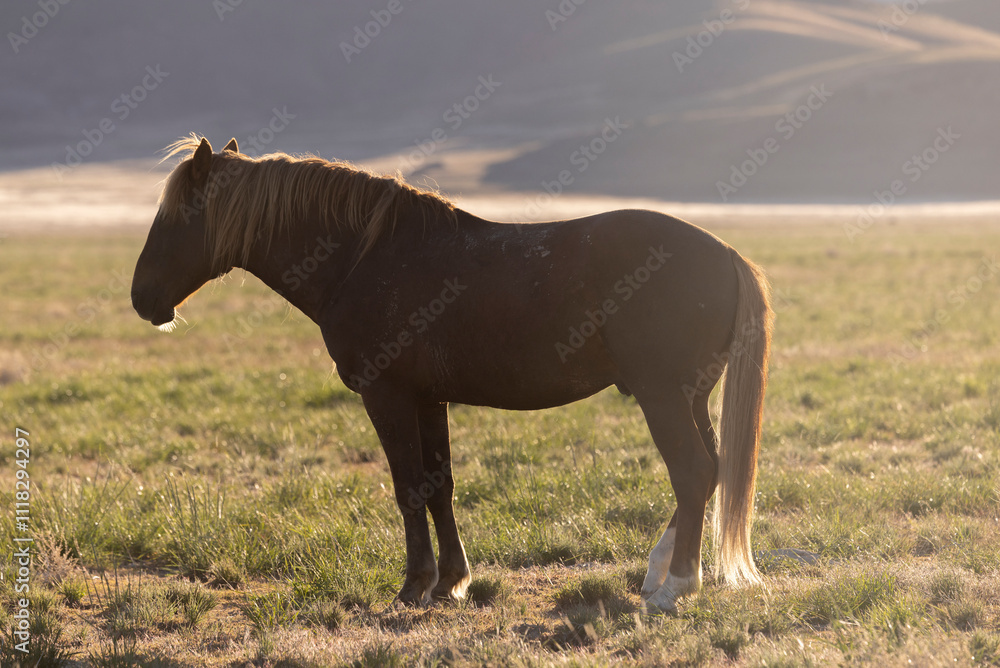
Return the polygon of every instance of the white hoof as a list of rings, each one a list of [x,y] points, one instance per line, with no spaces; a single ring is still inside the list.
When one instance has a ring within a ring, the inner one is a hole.
[[[665,594],[661,595],[662,589],[647,599],[644,599],[641,603],[641,609],[643,614],[652,615],[662,614],[671,615],[676,615],[678,611],[676,604],[676,598],[671,595]]]
[[[700,568],[697,574],[684,578],[680,578],[668,573],[664,583],[657,591],[650,596],[643,596],[643,607],[647,614],[677,614],[676,601],[685,596],[696,593],[700,589],[701,583]]]

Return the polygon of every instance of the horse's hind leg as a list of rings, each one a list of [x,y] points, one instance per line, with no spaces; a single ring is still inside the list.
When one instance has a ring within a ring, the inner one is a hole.
[[[453,508],[454,481],[452,472],[447,404],[441,403],[420,407],[419,420],[422,453],[426,482],[421,488],[421,495],[427,492],[426,503],[432,515],[438,539],[439,550],[438,569],[439,579],[431,594],[433,598],[455,600],[464,598],[471,576],[464,548],[459,535]]]
[[[650,556],[650,568],[644,583],[642,595],[648,609],[670,612],[676,611],[676,599],[699,590],[701,583],[701,546],[706,504],[713,490],[717,467],[716,462],[703,441],[702,432],[692,413],[692,407],[680,388],[662,393],[643,392],[638,398],[654,441],[666,464],[677,501],[677,509],[667,529]],[[663,568],[668,558],[669,566]]]
[[[641,591],[642,599],[648,599],[661,587],[666,579],[672,556],[676,535],[677,515],[675,511],[661,537],[650,554],[647,573]],[[716,465],[708,495],[709,500],[714,492],[717,482],[718,448],[718,440],[710,417],[709,404],[710,390],[693,397],[692,412],[703,443]]]
[[[710,390],[693,397],[692,408],[693,417],[698,428],[704,445],[715,464],[708,496],[709,500],[714,493],[718,480],[718,438],[711,421],[709,405]]]

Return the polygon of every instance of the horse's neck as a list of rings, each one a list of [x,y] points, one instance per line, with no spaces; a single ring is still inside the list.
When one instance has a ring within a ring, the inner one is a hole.
[[[252,251],[244,269],[252,273],[317,323],[322,309],[330,297],[355,269],[363,240],[353,232],[335,229],[327,230],[320,225],[303,224],[274,234],[269,244],[258,244]],[[441,227],[433,231],[425,230],[422,225],[399,225],[393,233],[394,248],[414,252],[418,246],[441,244],[443,236],[475,237],[493,232],[498,225],[459,210],[459,228]],[[376,245],[365,258],[364,263],[391,261],[383,255],[384,249]]]
[[[331,288],[344,280],[350,271],[356,251],[357,241],[334,231],[328,231],[319,226],[303,225],[300,229],[277,232],[268,244],[260,243],[251,252],[244,269],[254,275],[313,320],[317,321],[323,303]]]

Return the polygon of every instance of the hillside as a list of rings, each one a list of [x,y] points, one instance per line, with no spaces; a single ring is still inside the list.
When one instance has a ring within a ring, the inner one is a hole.
[[[5,90],[0,99],[0,167],[7,170],[76,162],[67,146],[84,148],[86,163],[150,157],[173,138],[196,130],[217,141],[258,136],[260,150],[309,151],[399,168],[416,180],[435,183],[450,191],[538,191],[568,170],[566,191],[699,202],[867,202],[898,178],[906,183],[905,202],[998,199],[1000,136],[995,130],[1000,93],[1000,14],[989,0],[928,1],[910,16],[886,3],[789,0],[699,0],[592,2],[446,0],[287,4],[218,2],[137,3],[105,0],[62,6],[33,33],[28,25],[38,17],[36,4],[5,4],[0,11],[9,42],[0,65]],[[597,141],[606,122],[620,127],[608,142]],[[926,167],[907,163],[925,151],[935,160]],[[932,148],[941,132],[949,137],[946,152]],[[271,123],[279,135],[258,134]]]

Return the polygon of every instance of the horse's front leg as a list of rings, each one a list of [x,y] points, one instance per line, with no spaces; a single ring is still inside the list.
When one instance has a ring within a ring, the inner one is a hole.
[[[363,393],[364,405],[379,437],[390,467],[396,500],[403,517],[407,553],[405,581],[397,597],[404,604],[419,605],[429,600],[430,593],[439,579],[429,532],[425,497],[420,494],[420,485],[425,482],[417,405],[415,401],[404,393],[381,387]]]

